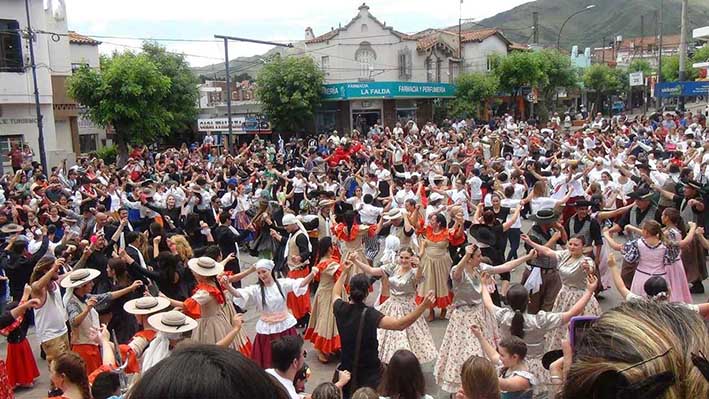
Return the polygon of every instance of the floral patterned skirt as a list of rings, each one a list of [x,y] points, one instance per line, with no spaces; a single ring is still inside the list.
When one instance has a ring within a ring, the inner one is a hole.
[[[584,294],[585,290],[573,288],[563,285],[554,303],[552,313],[562,313],[567,311],[573,307]],[[561,341],[569,338],[569,333],[568,324],[565,324],[553,330],[550,335],[547,335],[546,346],[546,351],[561,349]],[[592,296],[581,315],[590,316],[600,316],[602,312],[599,304],[595,297]]]
[[[478,326],[482,331],[483,335],[492,345],[496,345],[499,337],[497,326],[494,316],[481,305],[459,307],[453,310],[444,336],[442,345],[439,351],[439,356],[434,367],[434,375],[436,383],[446,392],[455,393],[461,386],[460,374],[462,365],[471,355],[485,357],[482,347],[471,331],[471,326]]]
[[[379,344],[378,349],[380,360],[384,363],[388,363],[395,352],[400,349],[405,349],[413,352],[421,363],[425,363],[435,360],[437,355],[436,348],[430,330],[423,317],[419,317],[411,326],[404,330],[400,331],[377,329],[377,336]],[[415,310],[414,294],[405,296],[391,296],[377,309],[382,313],[387,316],[395,318],[402,318],[411,312]]]

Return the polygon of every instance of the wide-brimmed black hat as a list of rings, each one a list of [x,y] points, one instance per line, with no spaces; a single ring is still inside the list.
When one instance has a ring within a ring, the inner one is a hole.
[[[550,365],[555,361],[563,357],[563,351],[559,349],[560,350],[553,350],[548,352],[543,355],[542,360],[542,366],[547,370],[549,370]]]
[[[649,189],[645,188],[641,188],[637,190],[628,194],[628,198],[634,199],[649,200],[653,195],[653,194]]]
[[[685,185],[694,189],[700,191],[703,189],[702,184],[694,180],[689,180],[685,182]]]
[[[529,216],[529,220],[538,223],[551,223],[555,222],[559,219],[560,215],[552,209],[541,209],[534,214]]]
[[[483,224],[471,225],[470,232],[473,238],[479,243],[489,246],[493,246],[496,242],[496,238],[494,232],[487,225]]]

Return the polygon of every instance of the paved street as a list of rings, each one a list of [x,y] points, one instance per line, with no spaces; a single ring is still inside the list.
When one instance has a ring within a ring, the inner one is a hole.
[[[39,358],[39,345],[32,329],[28,337],[38,360],[38,366],[42,374],[35,384],[36,388],[18,390],[15,395],[19,399],[41,399],[46,398],[46,389],[49,384],[49,380],[46,362]],[[307,361],[312,370],[311,378],[306,387],[308,391],[312,391],[320,382],[330,381],[332,377],[336,363],[334,362],[324,365],[318,361],[310,343],[306,341],[306,349],[308,349],[308,356]],[[433,374],[433,363],[423,365],[428,393],[437,398],[443,399],[449,397],[446,393],[439,390],[434,381]],[[440,347],[445,331],[447,321],[437,320],[429,324],[437,347]],[[603,309],[607,310],[617,305],[621,299],[613,288],[604,292],[604,298],[600,302]],[[252,339],[255,335],[255,324],[259,314],[252,310],[245,313],[245,326],[247,333]],[[255,258],[242,254],[242,264],[250,265],[254,262]],[[255,284],[257,275],[252,274],[245,280],[245,284]],[[695,303],[706,301],[706,294],[693,296]],[[521,267],[513,275],[513,282],[519,282],[521,278]],[[4,340],[0,345],[0,354],[4,359],[6,346]],[[531,226],[531,222],[523,221],[523,231],[527,231]],[[705,283],[705,287],[709,290],[709,284]]]

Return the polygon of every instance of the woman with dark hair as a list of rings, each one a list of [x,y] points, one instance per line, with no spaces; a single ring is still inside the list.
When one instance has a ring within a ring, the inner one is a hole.
[[[369,262],[364,250],[364,238],[367,237],[373,238],[380,232],[383,221],[381,217],[378,225],[370,225],[360,224],[358,214],[353,211],[346,211],[343,216],[343,222],[337,223],[334,218],[334,214],[331,214],[331,224],[333,231],[333,236],[339,240],[344,245],[343,258],[349,258],[356,259],[362,262]],[[348,284],[352,276],[360,271],[356,269],[342,273],[345,279],[345,284]]]
[[[430,395],[425,394],[425,381],[419,360],[413,353],[404,349],[395,352],[389,361],[388,366],[378,390],[383,399],[433,399]]]
[[[583,254],[585,242],[584,237],[578,235],[570,238],[567,243],[567,249],[556,251],[534,242],[526,235],[522,235],[522,240],[528,245],[537,251],[539,255],[549,257],[557,261],[557,267],[562,283],[562,287],[557,296],[551,312],[558,313],[565,312],[572,308],[587,292],[587,283],[589,276],[595,274],[595,264],[593,260]],[[546,339],[547,351],[561,348],[561,340],[567,338],[569,333],[568,328],[560,326]],[[584,308],[583,315],[596,316],[601,314],[600,306],[596,298],[592,297]]]
[[[289,399],[287,392],[256,364],[237,352],[213,345],[187,345],[176,350],[167,358],[160,362],[159,367],[154,367],[147,371],[127,394],[127,399],[153,399],[176,398],[190,399],[217,398],[245,399],[260,398]]]
[[[338,279],[333,290],[333,305],[335,317],[342,344],[341,362],[337,369],[351,371],[351,380],[343,389],[344,398],[348,399],[357,388],[363,386],[375,388],[380,384],[382,364],[379,359],[378,352],[377,329],[397,330],[401,331],[412,325],[434,301],[434,293],[430,291],[422,303],[413,311],[403,317],[397,318],[386,316],[374,308],[367,307],[364,301],[369,292],[370,282],[369,277],[361,273],[353,276],[350,284],[349,301],[345,302],[342,298],[343,294],[344,279]],[[345,258],[342,265],[346,273],[354,266],[350,259]]]
[[[311,341],[318,354],[318,360],[326,364],[329,360],[328,356],[332,355],[340,350],[341,344],[332,307],[333,286],[342,273],[339,256],[339,252],[332,242],[331,237],[324,237],[319,240],[318,252],[321,258],[316,266],[320,276],[320,281],[312,303],[310,320],[304,334],[304,339]]]
[[[127,343],[138,330],[138,325],[135,319],[123,311],[124,304],[128,301],[142,296],[142,290],[140,291],[135,291],[112,301],[109,306],[111,318],[108,324],[109,331],[115,331],[118,343],[123,344]],[[119,258],[112,258],[108,261],[107,270],[107,274],[110,280],[110,291],[117,291],[130,286],[134,282],[127,270],[127,263],[123,260]]]
[[[258,283],[244,288],[237,289],[228,283],[228,277],[222,277],[222,284],[233,294],[233,303],[243,309],[251,307],[260,311],[260,317],[256,324],[256,335],[250,358],[264,368],[269,368],[271,364],[271,342],[283,336],[297,335],[295,327],[297,321],[293,315],[288,311],[286,298],[288,293],[293,293],[297,296],[301,296],[307,293],[308,285],[313,279],[318,269],[314,269],[306,277],[297,279],[283,278],[277,279],[273,277],[274,262],[266,259],[261,259],[254,264],[258,278]]]
[[[30,325],[29,321],[25,316],[27,311],[39,307],[40,299],[29,299],[31,288],[26,284],[21,300],[10,304],[6,310],[0,314],[0,334],[7,337],[7,356],[5,361],[0,359],[0,398],[13,398],[12,392],[16,386],[32,386],[33,382],[40,374],[29,343],[26,337]]]
[[[493,302],[491,296],[487,290],[482,290],[482,298],[486,309],[493,314],[500,329],[500,334],[502,338],[513,336],[523,339],[528,348],[527,363],[530,372],[534,374],[538,381],[544,383],[549,382],[549,373],[542,365],[541,359],[545,352],[545,338],[548,332],[560,327],[566,326],[572,317],[577,316],[582,312],[594,293],[597,283],[595,276],[589,276],[585,294],[568,311],[561,313],[555,313],[540,311],[535,314],[527,314],[527,306],[529,302],[529,292],[522,284],[513,284],[509,289],[506,295],[506,300],[509,308],[496,306]],[[485,328],[482,324],[479,328]]]
[[[449,245],[461,245],[465,240],[465,235],[463,229],[464,222],[462,214],[458,215],[452,228],[448,230],[446,220],[443,214],[438,213],[431,216],[428,220],[428,224],[425,228],[423,241],[420,245],[419,255],[423,276],[423,284],[419,284],[416,302],[421,304],[424,294],[432,290],[436,298],[429,311],[428,321],[433,321],[435,317],[435,307],[441,309],[440,319],[445,319],[447,308],[451,303],[448,286],[448,275],[453,262],[448,249]]]
[[[80,356],[73,352],[66,352],[55,359],[50,365],[50,379],[54,386],[62,391],[62,396],[57,399],[92,399],[85,362]]]

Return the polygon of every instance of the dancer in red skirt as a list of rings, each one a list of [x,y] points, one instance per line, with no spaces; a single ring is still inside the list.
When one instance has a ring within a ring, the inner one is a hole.
[[[293,293],[297,296],[305,295],[308,290],[308,285],[313,279],[316,273],[316,268],[304,278],[296,279],[285,278],[277,279],[273,277],[274,262],[270,260],[262,259],[255,263],[259,283],[245,288],[237,289],[226,283],[227,276],[223,277],[223,283],[234,297],[234,303],[243,309],[254,307],[260,311],[260,317],[256,324],[256,336],[254,340],[251,358],[263,368],[269,368],[271,364],[271,341],[285,335],[297,335],[295,328],[297,322],[295,318],[288,310],[286,303],[286,297],[287,293]]]
[[[10,310],[6,310],[0,317],[0,334],[8,337],[7,364],[0,359],[0,399],[14,398],[14,389],[16,385],[31,385],[35,378],[40,375],[30,348],[25,337],[27,329],[27,324],[23,316],[28,309],[39,307],[40,303],[38,299],[27,300],[30,291],[29,286],[25,286],[25,290],[22,299],[19,304]],[[19,342],[15,342],[20,335],[22,337]],[[20,332],[24,329],[24,333]],[[13,339],[9,339],[12,335]]]
[[[287,278],[291,279],[306,278],[310,273],[310,260],[312,253],[312,248],[308,234],[300,221],[292,214],[285,214],[282,220],[283,225],[285,229],[290,235],[286,240],[284,257],[288,270]],[[287,293],[287,303],[288,307],[298,322],[298,325],[307,324],[307,317],[310,313],[311,307],[309,291],[308,289],[305,294],[298,296],[293,293]],[[284,237],[280,236],[275,238],[282,242]]]

